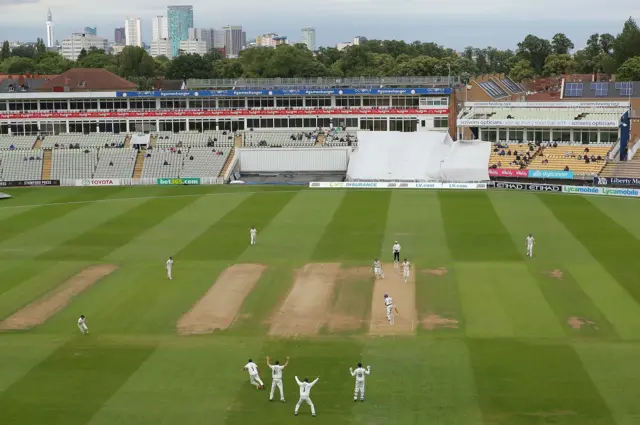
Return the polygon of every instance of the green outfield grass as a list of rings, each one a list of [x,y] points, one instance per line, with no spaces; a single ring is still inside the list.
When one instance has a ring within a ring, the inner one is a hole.
[[[289,187],[186,186],[182,187],[52,188],[6,189],[15,198],[0,202],[0,322],[60,286],[88,266],[113,263],[118,269],[79,295],[47,321],[31,330],[0,332],[0,425],[220,425],[317,423],[335,425],[638,425],[640,421],[640,237],[639,204],[635,200],[512,192],[317,190]],[[328,307],[333,314],[355,319],[353,326],[322,325],[315,336],[292,338],[268,336],[274,316],[294,284],[298,271],[307,263],[340,263],[343,271],[333,288]],[[376,256],[389,263],[394,239],[415,267],[415,301],[418,321],[414,336],[369,336],[374,280],[361,272]],[[231,328],[211,334],[179,336],[175,326],[230,265],[256,262],[268,266],[244,301]],[[260,363],[264,383],[271,384],[264,357],[292,359],[283,376],[287,403],[268,403],[268,391],[255,391],[242,368],[249,357]],[[321,378],[311,393],[319,416],[312,418],[306,405],[298,418],[292,412],[299,395],[293,377]],[[359,361],[372,366],[365,403],[352,403],[353,381],[347,370]],[[525,236],[532,231],[536,238],[535,259],[525,258]],[[79,314],[86,314],[91,335],[81,336],[75,324]],[[167,280],[163,262],[174,256],[174,281]],[[258,246],[249,247],[249,227],[258,227]]]

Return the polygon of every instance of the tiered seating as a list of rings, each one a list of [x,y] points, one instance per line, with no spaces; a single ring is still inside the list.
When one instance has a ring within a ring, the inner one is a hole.
[[[184,158],[183,168],[180,172],[180,177],[218,177],[230,152],[230,148],[190,148]]]
[[[103,148],[98,151],[98,160],[96,169],[93,176],[95,178],[130,178],[132,177],[136,159],[137,150],[133,149],[119,149]]]
[[[519,144],[494,144],[491,153],[489,161],[489,167],[497,166],[495,168],[508,169],[516,169],[527,168],[529,161],[527,160],[526,153],[529,152],[530,158],[535,156],[535,154],[541,149],[537,147],[532,151],[528,144],[521,143]],[[520,165],[521,160],[525,165]],[[500,154],[504,151],[504,155]],[[520,159],[517,159],[519,155]]]
[[[165,149],[154,149],[148,152],[149,156],[145,158],[142,174],[142,178],[172,178],[179,177],[182,167],[185,155],[186,147],[184,152],[178,153],[178,150],[172,151]],[[167,164],[165,166],[165,160]]]
[[[21,180],[40,180],[42,172],[42,151],[38,150],[13,150],[11,151],[0,151],[0,180],[8,181]]]
[[[249,131],[244,133],[243,147],[312,147],[315,145],[317,136],[316,132],[293,132],[289,131],[285,132],[276,131],[262,132]]]
[[[8,136],[4,135],[0,137],[0,149],[10,149],[12,145],[14,149],[32,149],[37,137],[35,136]]]
[[[105,145],[117,147],[120,146],[124,146],[125,139],[125,135],[108,133],[100,134],[91,134],[89,135],[70,133],[71,134],[43,136],[41,147],[46,148],[55,148],[57,146],[61,148],[68,148],[69,146],[78,144],[80,148],[98,148],[105,147]]]
[[[480,119],[503,120],[507,119],[528,120],[578,120],[589,121],[600,120],[619,121],[621,114],[619,110],[610,111],[599,109],[571,108],[558,108],[551,110],[548,108],[507,108],[497,107],[495,108],[466,108],[460,116],[461,119]]]
[[[54,149],[52,153],[52,158],[51,179],[81,179],[92,178],[95,171],[98,160],[98,153],[97,149],[90,149],[86,154],[84,149]]]
[[[204,132],[186,132],[178,133],[162,132],[157,134],[156,147],[175,147],[179,146],[188,147],[232,147],[234,143],[234,136],[232,132],[214,131],[208,131]]]
[[[530,169],[541,170],[563,170],[567,167],[576,174],[580,174],[595,175],[601,172],[606,164],[606,157],[611,148],[611,145],[591,145],[559,145],[556,147],[550,147],[544,148],[541,155],[537,157],[529,166]],[[584,159],[585,154],[596,158],[600,155],[601,159],[587,163]],[[585,148],[589,149],[589,153],[585,153]]]
[[[357,146],[358,141],[357,138],[357,131],[333,131],[326,135],[324,145],[331,147],[345,147],[350,145],[353,146]]]

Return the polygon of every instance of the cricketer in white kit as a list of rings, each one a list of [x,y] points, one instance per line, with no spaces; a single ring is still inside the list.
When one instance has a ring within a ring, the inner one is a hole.
[[[411,266],[410,261],[409,263],[407,259],[404,259],[404,263],[403,261],[402,266],[404,281],[407,284],[410,277]]]
[[[267,355],[266,359],[268,367],[272,370],[272,384],[270,392],[270,401],[273,401],[274,392],[276,387],[280,390],[280,401],[285,402],[284,396],[282,379],[283,369],[286,368],[289,362],[289,357],[287,357],[284,365],[280,365],[279,361],[276,361],[274,365],[270,364],[270,359]]]
[[[373,262],[373,268],[374,274],[376,279],[383,279],[384,277],[384,272],[382,266],[382,265],[378,259],[376,257]]]
[[[249,374],[251,384],[257,387],[257,389],[264,389],[264,385],[259,376],[258,366],[250,359],[249,359],[247,364],[243,367],[242,371],[247,370]]]
[[[532,233],[526,238],[527,254],[528,257],[532,257],[533,255],[533,249],[535,242],[535,240]]]
[[[86,319],[84,315],[81,315],[78,320],[77,323],[78,327],[80,330],[82,334],[87,334],[89,333],[88,328],[86,324]]]
[[[250,230],[250,245],[256,245],[257,231],[257,229],[256,228],[252,226]]]
[[[393,312],[395,309],[397,313],[397,310],[394,304],[392,299],[388,294],[384,294],[385,305],[386,309],[387,318],[388,322],[392,325],[394,322],[394,317]]]
[[[395,242],[392,249],[393,250],[393,254],[394,268],[396,268],[397,270],[400,260],[400,253],[401,247],[397,240]]]
[[[311,409],[312,416],[316,417],[316,413],[314,405],[310,398],[310,391],[313,386],[319,381],[319,377],[310,383],[306,377],[302,382],[295,375],[295,379],[300,388],[300,397],[295,407],[294,413],[297,417],[300,406],[303,402],[309,405]]]
[[[167,275],[169,280],[172,280],[172,273],[173,261],[172,257],[168,257],[170,258],[166,261],[166,265]]]
[[[362,363],[358,363],[357,367],[354,371],[351,367],[349,370],[351,375],[355,377],[354,403],[358,400],[358,395],[360,392],[360,400],[364,402],[365,392],[365,375],[370,375],[370,366],[367,366],[367,369],[363,368]]]

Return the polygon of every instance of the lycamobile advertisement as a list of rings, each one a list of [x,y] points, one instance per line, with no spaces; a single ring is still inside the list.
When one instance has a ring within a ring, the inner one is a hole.
[[[563,186],[563,192],[566,193],[584,194],[591,195],[621,196],[624,197],[640,197],[640,190],[636,189],[609,188],[605,187],[573,186]]]
[[[201,185],[201,178],[160,178],[156,180],[158,185]]]

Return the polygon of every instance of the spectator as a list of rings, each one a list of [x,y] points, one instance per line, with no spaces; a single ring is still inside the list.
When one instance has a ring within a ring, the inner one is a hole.
[[[194,160],[194,159],[193,155],[192,155],[188,158],[192,161]]]
[[[603,159],[602,156],[598,155],[596,159],[598,160],[596,161],[601,161]]]
[[[114,164],[111,160],[109,163],[109,166],[113,166]]]
[[[582,160],[582,155],[578,155],[577,159],[580,160]]]
[[[570,171],[569,167],[567,166],[565,166],[564,169],[565,173],[566,172]]]
[[[555,148],[559,147],[558,146],[557,142],[554,141],[553,146]]]
[[[165,160],[163,164],[164,165],[166,166],[170,164]]]
[[[507,155],[507,156],[511,156],[512,154],[511,150],[508,150]]]
[[[15,148],[14,144],[11,144],[9,149],[12,150],[16,149]]]

